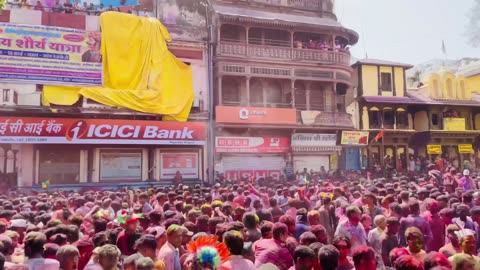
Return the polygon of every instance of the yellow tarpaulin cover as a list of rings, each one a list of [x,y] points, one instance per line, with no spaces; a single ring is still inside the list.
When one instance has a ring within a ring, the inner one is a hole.
[[[47,106],[51,104],[62,105],[71,105],[78,101],[80,95],[106,105],[114,107],[126,108],[147,113],[162,114],[166,120],[186,121],[188,117],[194,97],[191,68],[177,58],[168,50],[166,42],[171,39],[167,29],[156,19],[136,16],[128,14],[115,12],[105,12],[100,17],[100,24],[102,31],[101,53],[103,57],[104,79],[104,87],[85,87],[81,88],[60,86],[44,86],[42,100],[43,104]]]

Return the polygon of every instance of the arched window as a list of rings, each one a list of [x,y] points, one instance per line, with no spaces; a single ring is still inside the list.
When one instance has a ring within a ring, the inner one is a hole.
[[[254,78],[250,80],[250,105],[255,106],[263,106],[264,99],[263,90],[263,86],[262,82],[258,79]]]
[[[398,108],[396,114],[396,128],[399,129],[407,129],[408,127],[408,113],[402,108]]]
[[[222,80],[222,103],[223,103],[227,105],[231,104],[232,105],[239,104],[240,102],[240,92],[238,80],[234,78],[230,77],[224,77]]]
[[[372,129],[377,129],[381,128],[380,112],[378,108],[374,107],[373,107],[371,108],[370,108],[368,113],[369,119],[369,128]]]
[[[395,112],[392,110],[393,109],[388,107],[383,109],[383,127],[386,129],[392,129],[394,128],[395,118]]]

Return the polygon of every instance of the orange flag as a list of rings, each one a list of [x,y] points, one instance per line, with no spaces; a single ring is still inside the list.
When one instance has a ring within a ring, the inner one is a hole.
[[[376,136],[374,139],[375,142],[377,142],[382,138],[384,134],[384,130],[382,129]]]

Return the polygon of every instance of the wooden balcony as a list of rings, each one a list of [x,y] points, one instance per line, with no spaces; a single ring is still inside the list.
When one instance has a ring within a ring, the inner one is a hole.
[[[239,57],[241,58],[268,59],[276,61],[303,61],[307,62],[334,65],[350,66],[350,54],[348,53],[334,51],[330,51],[307,49],[299,49],[286,47],[262,45],[239,43],[240,42],[223,41],[222,39],[217,49],[217,54],[223,56]]]

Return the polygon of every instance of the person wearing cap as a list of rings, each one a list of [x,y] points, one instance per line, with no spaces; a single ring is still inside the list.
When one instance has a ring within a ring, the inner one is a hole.
[[[462,187],[464,191],[475,190],[477,189],[475,182],[470,178],[470,170],[466,169],[464,169],[463,172],[463,177],[461,177],[458,181],[459,187]]]
[[[156,257],[158,257],[160,250],[167,241],[166,232],[166,231],[163,226],[157,226],[155,227],[151,227],[146,230],[147,234],[153,235],[157,241]]]
[[[180,225],[173,224],[168,227],[167,232],[167,241],[161,249],[157,259],[163,260],[165,262],[166,270],[181,270],[180,260],[179,249],[183,241],[184,230]]]
[[[28,226],[28,224],[26,220],[22,219],[15,219],[10,221],[10,230],[11,230],[18,233],[18,243],[21,244],[23,243],[23,238],[24,240],[26,230]]]
[[[449,258],[450,261],[454,263],[460,259],[458,258],[462,256],[465,254],[472,257],[474,259],[475,263],[475,269],[480,269],[480,259],[476,254],[476,238],[475,231],[468,229],[461,229],[455,232],[458,237],[460,240],[460,245],[462,249],[462,253],[458,253],[450,257]]]
[[[141,237],[141,234],[137,233],[138,220],[138,216],[127,213],[124,220],[126,222],[123,225],[124,229],[118,236],[116,244],[119,249],[124,256],[129,256],[135,253],[134,245],[135,241]]]
[[[194,234],[194,233],[187,228],[185,225],[181,226],[183,233],[182,243],[179,248],[180,253],[180,257],[181,256],[188,253],[187,249],[187,245],[191,240]]]

